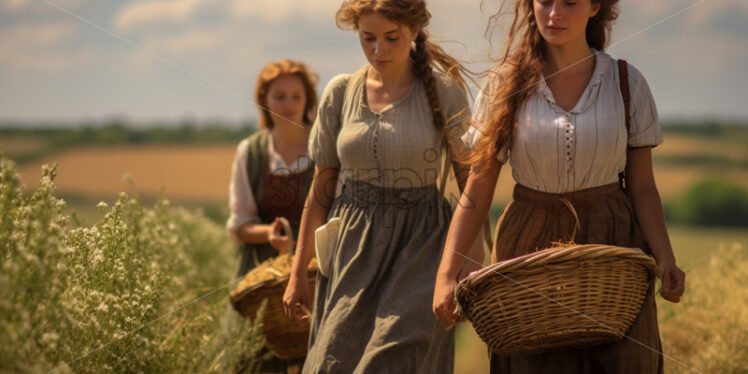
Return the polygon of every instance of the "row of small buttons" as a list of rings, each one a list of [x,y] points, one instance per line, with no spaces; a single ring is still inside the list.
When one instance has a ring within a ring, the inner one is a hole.
[[[379,158],[377,146],[378,146],[379,130],[379,122],[381,117],[381,113],[376,113],[376,119],[375,128],[373,136],[373,156],[379,170],[380,169],[381,171],[381,163]],[[381,177],[381,172],[380,174],[380,179]]]
[[[574,126],[571,122],[571,117],[569,113],[565,114],[566,130],[565,129],[566,134],[565,138],[567,161],[567,173],[571,173],[573,165],[572,149],[574,138]]]

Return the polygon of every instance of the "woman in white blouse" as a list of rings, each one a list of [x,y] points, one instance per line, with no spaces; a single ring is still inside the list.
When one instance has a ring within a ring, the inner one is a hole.
[[[663,142],[655,105],[647,83],[639,71],[622,61],[616,61],[604,52],[612,22],[617,16],[617,0],[516,0],[515,21],[509,33],[504,58],[490,74],[488,83],[477,100],[474,117],[476,127],[465,137],[474,149],[469,160],[474,169],[451,224],[437,279],[433,304],[434,312],[444,325],[455,323],[453,292],[456,277],[471,243],[478,233],[481,219],[489,208],[501,166],[507,162],[511,164],[516,184],[512,200],[503,213],[491,259],[496,262],[552,246],[553,242],[600,243],[641,248],[654,256],[657,262],[657,275],[662,281],[662,297],[676,303],[684,292],[685,275],[677,266],[667,233],[660,199],[653,177],[650,149]],[[653,296],[654,282],[639,314],[623,341],[595,347],[530,355],[505,356],[491,355],[491,373],[661,373],[663,359]],[[562,202],[562,198],[572,203],[571,209]],[[625,171],[626,190],[620,176]],[[576,224],[582,225],[572,238]]]
[[[226,224],[227,233],[241,246],[237,277],[243,276],[258,264],[287,250],[289,240],[294,240],[282,233],[280,217],[287,218],[293,229],[297,233],[305,199],[311,182],[314,166],[307,152],[309,129],[316,113],[317,100],[315,88],[316,76],[302,63],[290,60],[280,60],[266,65],[259,74],[255,91],[255,100],[260,111],[260,129],[239,144],[233,164],[229,190],[230,216]],[[262,363],[260,372],[282,372],[297,370],[302,361],[283,361],[275,359]],[[232,310],[230,318],[236,318]]]

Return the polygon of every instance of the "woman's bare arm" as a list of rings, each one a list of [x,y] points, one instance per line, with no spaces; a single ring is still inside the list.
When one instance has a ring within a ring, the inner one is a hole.
[[[470,273],[479,269],[482,268],[485,255],[485,252],[483,244],[483,229],[481,229],[467,255],[466,261],[462,267],[457,279],[462,279]],[[466,187],[470,171],[470,166],[456,162],[453,162],[453,168],[460,191],[464,191]],[[484,228],[483,222],[479,227]]]
[[[637,220],[641,226],[648,241],[657,263],[657,275],[661,279],[663,287],[662,296],[672,302],[678,302],[685,289],[685,274],[677,267],[675,258],[666,228],[664,214],[660,197],[654,179],[650,146],[640,148],[630,148],[627,153],[626,183],[631,195]]]
[[[432,310],[444,326],[450,326],[456,322],[458,318],[454,315],[455,305],[453,294],[453,289],[456,284],[456,279],[465,261],[466,255],[473,246],[482,226],[491,204],[495,188],[502,164],[496,160],[492,160],[480,166],[487,168],[482,174],[473,169],[467,180],[466,186],[451,222],[436,280]]]
[[[338,181],[339,168],[316,165],[315,174],[310,189],[302,216],[294,260],[288,286],[283,297],[286,314],[293,320],[306,318],[301,311],[305,308],[311,309],[312,302],[306,276],[308,264],[315,255],[314,233],[316,229],[326,223],[328,215],[335,198],[335,188]]]
[[[239,227],[236,231],[237,236],[243,243],[258,244],[268,243],[268,237],[269,233],[272,229],[272,225],[268,224],[251,223],[247,222],[239,226]]]

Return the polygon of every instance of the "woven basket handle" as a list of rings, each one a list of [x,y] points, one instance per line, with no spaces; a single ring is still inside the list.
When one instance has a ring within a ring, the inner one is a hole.
[[[285,251],[279,254],[289,253],[293,253],[295,249],[295,245],[296,241],[294,239],[294,233],[289,221],[284,217],[280,217],[278,218],[282,225],[287,237],[288,237],[287,247]]]
[[[560,199],[570,211],[574,217],[576,221],[576,225],[574,227],[570,240],[570,242],[574,242],[575,237],[578,229],[582,229],[581,228],[580,220],[576,211],[576,210],[573,205],[568,199],[561,197]]]
[[[471,320],[471,317],[468,312],[468,308],[470,304],[469,296],[474,296],[474,292],[470,288],[465,282],[459,282],[453,289],[454,298],[456,305],[455,313],[459,316],[464,319]]]

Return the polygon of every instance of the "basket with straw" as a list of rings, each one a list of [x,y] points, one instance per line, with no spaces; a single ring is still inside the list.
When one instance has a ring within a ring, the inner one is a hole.
[[[655,262],[652,257],[638,249],[596,244],[580,245],[573,244],[543,250],[494,264],[472,274],[460,282],[455,290],[458,312],[471,322],[478,334],[493,352],[506,355],[536,353],[604,344],[622,339],[638,314],[654,277]]]
[[[277,257],[268,260],[259,265],[247,274],[238,284],[234,291],[230,293],[230,299],[235,309],[244,317],[254,318],[263,300],[267,299],[267,305],[262,322],[262,328],[265,346],[281,359],[291,359],[302,358],[306,356],[308,339],[310,326],[308,321],[292,321],[285,315],[282,298],[289,280],[293,261],[293,253],[294,243],[289,239],[288,250]],[[307,281],[311,290],[314,290],[318,268],[314,258],[310,263],[307,273]],[[287,220],[281,220],[288,236],[293,237],[292,230]],[[306,310],[307,315],[312,313]]]

